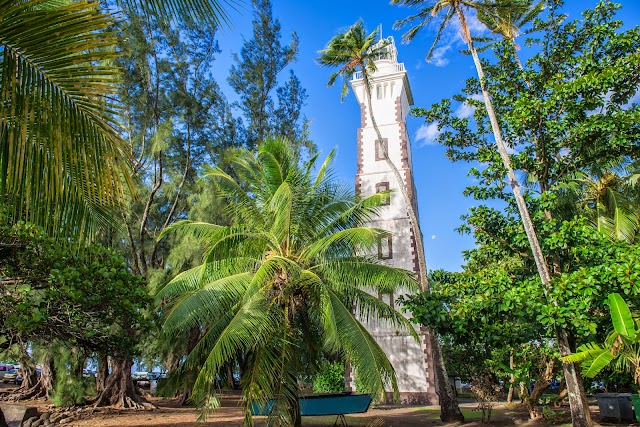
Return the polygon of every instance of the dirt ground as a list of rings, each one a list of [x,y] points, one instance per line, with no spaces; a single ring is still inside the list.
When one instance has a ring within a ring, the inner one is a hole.
[[[227,395],[220,398],[222,407],[204,422],[197,422],[199,410],[187,407],[181,407],[176,399],[148,398],[158,408],[151,411],[133,411],[106,409],[97,410],[90,417],[66,424],[70,426],[85,427],[185,427],[189,426],[218,427],[236,427],[242,425],[243,416],[238,395]],[[443,426],[439,419],[439,406],[398,406],[394,407],[379,407],[370,409],[366,414],[346,415],[346,421],[349,427],[367,427],[400,426],[404,427],[423,426]],[[494,408],[491,425],[499,427],[519,426],[526,427],[535,427],[549,425],[543,421],[530,421],[523,408],[513,405],[499,405]],[[475,410],[476,404],[472,402],[460,403],[467,422],[464,426],[473,427],[487,426],[480,423],[481,417],[480,411]],[[332,427],[337,417],[326,417],[303,417],[303,425],[307,427]],[[40,412],[51,410],[47,401],[28,401],[21,404],[38,407]],[[264,426],[264,417],[254,417],[254,424],[259,427]],[[16,386],[0,384],[0,391]],[[559,424],[569,420],[558,419]]]
[[[96,414],[93,418],[76,422],[73,426],[136,427],[150,426],[159,427],[184,427],[197,425],[222,427],[241,426],[243,417],[237,396],[228,396],[221,399],[222,407],[204,423],[196,423],[199,411],[193,408],[179,407],[176,400],[158,399],[150,399],[158,408],[158,410],[133,413],[129,412],[111,412],[107,414]],[[372,408],[365,414],[346,415],[346,422],[350,427],[385,426],[440,426],[439,413],[439,407],[426,407],[407,406],[403,407]],[[532,427],[537,424],[527,423],[526,414],[501,406],[496,409],[496,416],[491,424],[495,426],[518,426],[526,424]],[[335,416],[328,417],[303,417],[303,425],[310,427],[332,426],[336,420]],[[473,410],[476,404],[464,404],[465,417],[472,422],[464,425],[471,427],[480,425],[480,412]],[[264,417],[255,417],[255,426],[264,426]]]

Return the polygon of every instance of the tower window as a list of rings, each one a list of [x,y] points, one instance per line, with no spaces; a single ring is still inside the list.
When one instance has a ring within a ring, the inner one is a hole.
[[[392,244],[392,235],[387,235],[379,238],[378,243],[378,259],[393,259]]]
[[[382,94],[383,94],[381,85],[377,85],[376,88],[376,93],[377,99],[382,99]]]
[[[383,140],[376,140],[375,145],[375,159],[376,161],[381,160],[385,160],[385,155],[388,151],[388,139],[386,138],[381,139]]]
[[[376,184],[376,193],[378,193],[385,192],[389,190],[389,183],[387,182],[381,182]],[[390,197],[388,196],[381,202],[381,206],[386,206],[390,204]]]

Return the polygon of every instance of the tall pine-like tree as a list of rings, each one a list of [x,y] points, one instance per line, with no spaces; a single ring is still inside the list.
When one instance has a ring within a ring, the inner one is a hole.
[[[252,149],[269,136],[281,136],[289,139],[298,150],[304,148],[311,152],[315,151],[315,147],[308,137],[307,119],[301,112],[307,97],[306,91],[293,71],[290,70],[288,79],[283,83],[279,82],[280,75],[296,58],[298,50],[298,36],[293,32],[290,44],[282,44],[281,25],[278,19],[273,18],[271,0],[254,0],[253,37],[245,42],[239,54],[234,54],[235,64],[231,67],[228,82],[240,98],[237,105],[242,112],[245,123],[245,145]]]

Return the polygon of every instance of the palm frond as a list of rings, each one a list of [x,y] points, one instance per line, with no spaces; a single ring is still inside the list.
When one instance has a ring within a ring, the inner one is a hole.
[[[379,398],[383,396],[387,386],[391,387],[397,396],[398,389],[395,371],[384,352],[375,340],[359,321],[354,317],[335,293],[329,290],[331,301],[335,315],[339,339],[348,361],[358,377],[358,381],[363,385],[364,389]]]
[[[244,296],[251,283],[254,275],[250,272],[242,272],[229,275],[199,284],[199,288],[192,292],[183,294],[177,301],[166,317],[165,328],[169,333],[175,333],[193,327],[208,323],[212,319],[219,318],[238,302],[240,298]]]
[[[216,375],[224,364],[228,362],[238,354],[242,354],[253,347],[268,335],[273,335],[273,331],[280,330],[281,322],[270,309],[269,301],[260,293],[255,293],[246,300],[231,320],[218,335],[212,348],[198,375],[194,387],[193,395],[196,402],[203,401],[211,394],[211,385],[215,380]]]
[[[363,227],[355,227],[338,231],[326,237],[320,239],[312,243],[302,252],[301,256],[305,259],[311,259],[324,256],[329,251],[359,247],[365,249],[371,248],[377,243],[376,239],[386,234],[386,231]],[[343,254],[341,250],[337,253],[348,257],[351,254]]]
[[[236,10],[243,2],[239,0],[135,0],[118,0],[119,4],[124,8],[138,11],[147,14],[152,14],[162,21],[168,24],[175,23],[178,21],[190,21],[202,24],[208,24],[215,28],[231,25],[229,18],[229,9]]]
[[[204,242],[209,242],[217,237],[223,227],[218,225],[203,222],[187,220],[181,220],[173,223],[164,228],[158,237],[158,241],[170,234],[174,233],[182,235],[188,235]]]
[[[404,292],[415,292],[419,290],[419,286],[414,275],[408,271],[379,263],[379,261],[373,259],[362,257],[357,257],[349,258],[347,257],[318,264],[313,268],[322,272],[322,274],[336,284],[340,290],[350,287],[366,290],[371,290],[374,294],[381,293],[397,293],[402,290]]]
[[[114,24],[113,17],[100,11],[95,3],[81,2],[55,7],[43,7],[45,0],[2,0],[0,4],[0,151],[0,199],[14,219],[30,221],[41,225],[54,236],[71,235],[81,238],[91,235],[102,224],[115,224],[113,211],[124,200],[126,188],[133,189],[124,142],[118,135],[119,105],[109,96],[117,91],[120,70],[107,64],[116,56],[117,37],[109,30]]]

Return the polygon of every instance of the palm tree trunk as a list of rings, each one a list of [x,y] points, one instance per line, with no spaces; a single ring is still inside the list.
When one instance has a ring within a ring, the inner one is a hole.
[[[441,348],[435,333],[427,330],[427,334],[433,353],[433,367],[441,411],[440,417],[443,422],[464,422],[464,416],[460,410],[456,396],[449,384],[447,371],[442,356]],[[426,262],[423,243],[423,239],[413,201],[408,194],[407,186],[414,184],[408,181],[404,186],[404,180],[398,169],[388,155],[387,147],[381,144],[385,161],[391,170],[397,182],[405,203],[416,245],[416,256],[418,260],[419,274],[419,280],[422,291],[429,291]],[[367,74],[367,70],[363,68],[362,73],[366,100],[372,124],[378,140],[382,141],[382,136],[376,122],[371,99],[371,88]]]
[[[551,290],[550,273],[529,214],[528,208],[523,197],[502,138],[501,132],[485,82],[485,78],[482,66],[472,40],[463,11],[458,6],[456,12],[461,24],[463,35],[471,52],[480,82],[487,113],[489,117],[498,151],[502,159],[519,211],[521,218],[543,286],[545,295]],[[573,363],[564,363],[563,368],[567,385],[572,416],[573,427],[590,427],[592,422],[584,391],[581,386],[581,380]],[[566,331],[561,328],[556,328],[556,335],[562,357],[571,353],[568,343]],[[553,300],[552,304],[557,305],[557,301]]]

